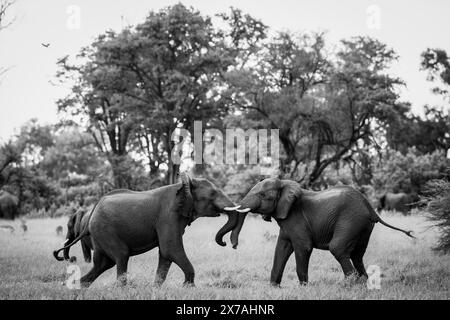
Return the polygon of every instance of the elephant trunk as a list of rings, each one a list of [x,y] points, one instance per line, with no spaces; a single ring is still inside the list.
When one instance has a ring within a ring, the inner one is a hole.
[[[256,210],[259,207],[260,203],[258,198],[249,194],[241,201],[239,206],[235,209],[237,213],[237,223],[232,230],[230,238],[231,240],[232,246],[235,250],[237,248],[238,244],[239,235],[244,223],[246,217],[248,212]]]
[[[221,246],[226,246],[226,242],[223,241],[223,236],[232,230],[233,230],[238,222],[238,218],[239,214],[235,211],[231,212],[227,212],[228,218],[227,222],[226,223],[217,233],[215,239],[216,243],[220,245]]]
[[[233,229],[231,233],[231,237],[230,237],[233,249],[236,249],[238,245],[238,241],[239,235],[243,225],[244,221],[246,217],[247,213],[240,213],[238,216],[238,220],[236,225]]]

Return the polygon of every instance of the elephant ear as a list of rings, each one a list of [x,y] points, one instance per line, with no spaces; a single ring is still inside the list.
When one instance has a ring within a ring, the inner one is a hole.
[[[191,188],[192,190],[192,182],[190,178],[186,173],[181,173],[181,179],[182,185],[177,191],[177,197],[176,210],[182,215],[189,218],[193,218],[194,205],[192,193]]]
[[[274,216],[275,219],[285,219],[287,216],[294,201],[300,197],[302,192],[300,186],[296,182],[289,180],[281,180],[280,194]]]

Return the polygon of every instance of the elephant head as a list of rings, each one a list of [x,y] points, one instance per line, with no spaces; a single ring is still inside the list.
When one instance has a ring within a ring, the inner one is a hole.
[[[244,222],[246,214],[249,212],[260,214],[264,216],[265,220],[270,220],[270,216],[279,221],[287,217],[292,204],[301,196],[302,191],[298,183],[290,180],[281,180],[277,178],[269,178],[263,180],[256,184],[240,202],[239,206],[235,209],[239,214],[238,221],[235,227],[232,229],[231,240],[234,249],[237,247],[239,234]],[[220,242],[222,238],[216,238],[216,241]]]
[[[212,183],[209,180],[200,178],[191,178],[186,174],[181,174],[181,186],[177,193],[177,209],[180,213],[182,215],[188,218],[192,221],[199,217],[216,217],[220,215],[220,213],[225,212],[228,216],[228,222],[217,232],[216,241],[219,245],[224,246],[227,244],[222,241],[218,241],[218,236],[222,240],[223,235],[231,231],[236,225],[238,221],[239,212],[235,211],[236,207],[232,201],[219,189]]]
[[[68,244],[70,243],[80,234],[81,230],[81,223],[82,219],[86,212],[85,210],[80,208],[71,216],[68,222],[67,227],[66,242],[65,240],[64,244]],[[65,260],[72,260],[69,256],[69,252],[70,248],[66,248],[65,250],[64,248],[63,255]]]

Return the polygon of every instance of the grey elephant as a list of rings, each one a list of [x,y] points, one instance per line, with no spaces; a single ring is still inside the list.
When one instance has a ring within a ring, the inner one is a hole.
[[[214,217],[219,216],[221,212],[229,212],[228,222],[219,230],[219,234],[225,234],[234,228],[238,219],[238,214],[233,203],[225,194],[206,179],[192,179],[184,173],[181,177],[181,183],[174,184],[143,192],[136,192],[128,190],[122,190],[108,194],[100,199],[93,209],[87,227],[70,244],[54,252],[54,256],[58,259],[59,252],[69,248],[83,237],[90,236],[93,247],[93,268],[79,280],[82,286],[88,286],[102,273],[115,265],[117,266],[117,278],[121,284],[125,284],[127,268],[129,257],[146,252],[159,246],[159,260],[156,275],[155,284],[160,285],[164,282],[172,262],[176,263],[184,272],[186,285],[194,285],[194,269],[186,254],[183,245],[182,236],[186,227],[199,217]]]
[[[79,236],[84,229],[86,229],[89,221],[90,215],[92,211],[85,208],[80,208],[71,216],[67,224],[66,240],[63,244],[71,243],[75,238]],[[84,259],[87,263],[91,262],[91,250],[93,249],[92,242],[90,236],[85,236],[80,240]],[[64,259],[72,261],[77,260],[73,257],[69,257],[69,252],[70,248],[66,248],[63,252]],[[62,258],[58,257],[58,259],[63,260]]]
[[[404,214],[408,213],[411,210],[413,203],[417,201],[417,197],[412,194],[407,194],[403,192],[395,193],[387,192],[380,198],[379,209],[392,210],[398,211]]]
[[[18,207],[18,198],[10,193],[6,191],[2,190],[0,190],[0,217],[1,219],[5,219],[14,220],[18,215],[19,210]]]
[[[359,191],[347,186],[341,186],[317,192],[309,191],[301,188],[299,184],[293,181],[270,178],[257,183],[248,193],[240,203],[237,211],[241,213],[239,220],[231,235],[233,246],[237,246],[239,233],[242,227],[246,213],[251,212],[261,214],[275,219],[280,227],[270,280],[273,285],[280,285],[286,262],[294,251],[295,255],[297,275],[300,283],[306,283],[308,279],[308,269],[309,259],[313,249],[329,250],[340,264],[346,277],[354,273],[360,276],[368,277],[362,260],[374,225],[377,221],[393,229],[398,230],[412,237],[411,231],[406,231],[392,226],[383,221],[376,213],[367,200]]]

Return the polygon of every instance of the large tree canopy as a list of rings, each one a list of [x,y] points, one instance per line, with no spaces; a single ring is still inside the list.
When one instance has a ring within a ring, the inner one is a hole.
[[[162,165],[166,166],[165,178],[167,183],[174,181],[178,166],[171,163],[170,155],[173,145],[171,135],[177,127],[192,130],[193,121],[200,120],[206,122],[219,120],[226,115],[226,105],[220,102],[219,89],[223,80],[222,74],[236,61],[240,51],[230,45],[239,45],[246,40],[243,36],[248,36],[248,43],[252,40],[251,33],[245,25],[255,22],[247,16],[238,15],[238,10],[231,11],[237,16],[231,23],[234,28],[232,41],[227,42],[223,32],[215,30],[210,18],[204,17],[197,11],[179,4],[157,12],[151,12],[143,23],[117,33],[110,31],[102,35],[90,46],[84,49],[80,55],[82,63],[78,65],[69,65],[65,59],[60,64],[61,68],[60,77],[69,77],[76,81],[69,96],[59,102],[59,110],[89,117],[90,129],[100,150],[106,154],[115,173],[116,185],[121,188],[127,185],[126,177],[119,173],[121,164],[132,149],[144,154],[151,174],[157,178]],[[236,33],[237,24],[245,30],[240,33]],[[224,19],[230,18],[224,15]]]
[[[363,145],[374,145],[373,128],[374,120],[383,121],[388,113],[395,112],[395,105],[398,97],[394,88],[402,82],[386,74],[385,70],[396,57],[395,53],[383,44],[373,39],[361,37],[343,41],[337,53],[333,55],[326,50],[324,35],[318,34],[296,36],[288,33],[280,33],[269,42],[266,50],[261,53],[259,63],[239,71],[230,78],[230,89],[227,94],[230,104],[246,114],[245,120],[240,125],[255,125],[255,122],[264,127],[278,128],[284,153],[282,167],[285,174],[305,184],[309,185],[319,178],[325,168],[344,159],[348,161],[354,161],[356,156],[363,154]]]

